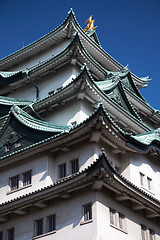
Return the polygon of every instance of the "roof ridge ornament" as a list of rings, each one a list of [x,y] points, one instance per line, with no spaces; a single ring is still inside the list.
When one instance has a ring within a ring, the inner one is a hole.
[[[97,28],[97,26],[96,27],[94,27],[94,22],[95,22],[95,20],[92,20],[93,15],[92,15],[88,18],[88,20],[84,23],[88,25],[84,29],[85,32],[88,32],[88,30],[95,30]],[[87,23],[88,23],[88,24]]]

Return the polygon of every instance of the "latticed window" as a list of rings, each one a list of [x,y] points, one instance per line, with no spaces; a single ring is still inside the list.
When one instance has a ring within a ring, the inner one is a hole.
[[[55,213],[54,215],[48,216],[47,221],[48,219],[48,232],[56,230],[56,218]]]
[[[8,229],[7,232],[7,240],[14,240],[14,228],[10,228],[12,229]]]
[[[27,185],[31,184],[31,171],[28,171],[22,174],[22,178],[23,186],[27,186]]]
[[[10,189],[13,190],[20,188],[19,187],[19,175],[17,175],[15,176],[10,178]]]
[[[39,235],[43,234],[43,219],[39,219],[35,221],[35,236],[39,236]]]
[[[79,171],[79,162],[77,158],[76,160],[72,160],[71,162],[72,174],[73,174]]]
[[[87,203],[89,204],[83,205],[83,220],[86,221],[93,219],[92,218],[92,208],[91,203]]]
[[[65,163],[61,165],[59,165],[59,177],[62,178],[66,176],[66,163]]]

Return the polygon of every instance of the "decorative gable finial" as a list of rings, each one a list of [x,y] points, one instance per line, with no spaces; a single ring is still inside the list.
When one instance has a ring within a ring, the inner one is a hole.
[[[91,15],[87,21],[84,23],[88,25],[85,27],[84,31],[87,32],[89,30],[95,30],[97,27],[98,26],[94,27],[94,24],[95,20],[92,20],[93,15]],[[87,23],[88,23],[89,24],[87,24]]]

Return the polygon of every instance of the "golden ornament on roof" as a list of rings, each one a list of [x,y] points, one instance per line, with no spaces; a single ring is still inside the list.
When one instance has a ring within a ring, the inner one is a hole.
[[[93,15],[90,16],[86,22],[84,23],[87,24],[87,25],[84,30],[86,32],[91,29],[94,30],[97,28],[97,26],[96,27],[94,27],[94,22],[95,22],[95,20],[92,20]],[[87,23],[88,23],[88,24]]]

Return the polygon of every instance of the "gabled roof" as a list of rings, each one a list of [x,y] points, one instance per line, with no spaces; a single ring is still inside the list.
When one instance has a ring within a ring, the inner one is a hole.
[[[13,152],[17,150],[16,148],[21,149],[28,146],[36,143],[50,137],[61,133],[68,132],[70,128],[69,126],[62,126],[56,125],[39,120],[34,118],[21,109],[17,106],[13,105],[10,111],[10,113],[4,124],[1,129],[0,134],[0,155],[3,156],[8,155],[8,153]],[[17,145],[15,145],[20,139],[21,143]],[[6,148],[8,145],[8,149]]]
[[[123,85],[121,83],[120,78],[117,77],[117,80],[111,83],[108,81],[100,81],[95,82],[96,84],[108,97],[110,99],[117,103],[118,105],[126,110],[141,121],[141,120],[134,108],[132,106],[127,97],[123,88]],[[109,84],[107,83],[109,82]]]

